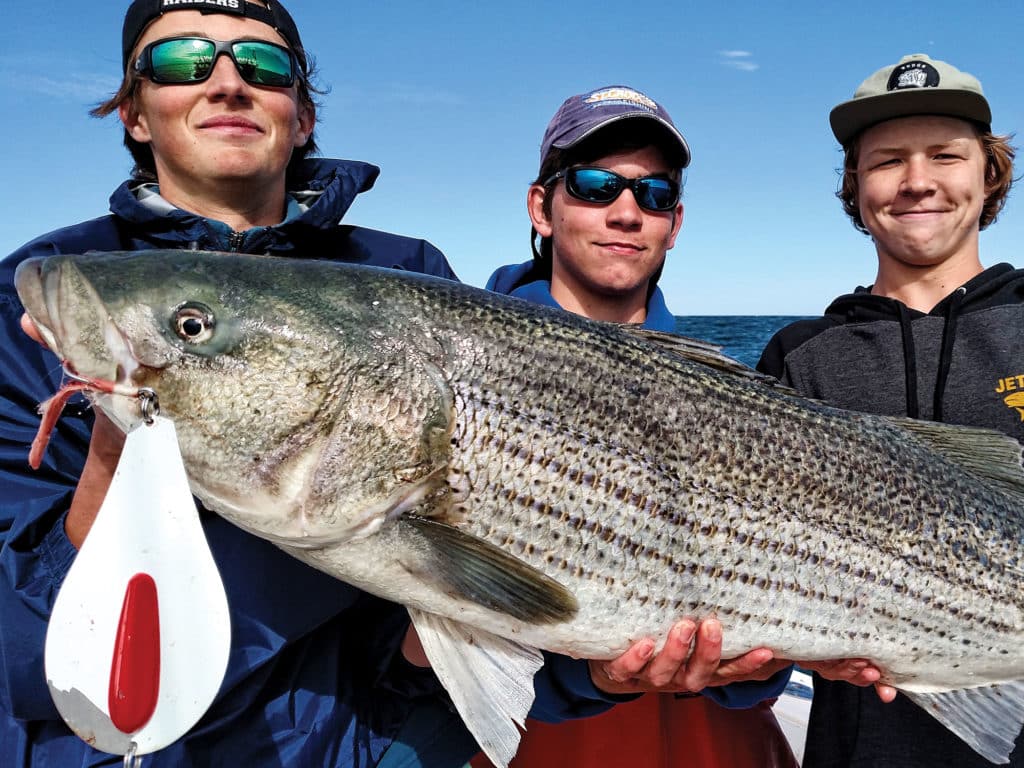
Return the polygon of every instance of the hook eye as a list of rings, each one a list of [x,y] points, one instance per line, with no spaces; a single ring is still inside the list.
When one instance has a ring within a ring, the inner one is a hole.
[[[138,396],[140,400],[141,415],[144,421],[147,425],[152,425],[156,417],[160,412],[159,400],[155,390],[147,387],[142,387],[138,389]]]

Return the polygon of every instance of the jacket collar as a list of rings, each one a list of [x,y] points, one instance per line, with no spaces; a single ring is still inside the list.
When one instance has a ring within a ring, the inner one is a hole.
[[[289,186],[290,195],[306,209],[298,216],[290,216],[281,224],[271,227],[258,227],[243,233],[233,233],[221,223],[211,221],[185,210],[145,204],[139,201],[135,191],[143,184],[137,180],[127,180],[116,189],[110,199],[110,211],[131,224],[145,228],[172,247],[184,245],[192,247],[215,250],[245,250],[283,253],[292,250],[295,232],[308,229],[323,230],[336,226],[359,194],[372,188],[380,171],[376,166],[364,162],[316,158],[303,161],[295,178]]]
[[[550,292],[550,281],[536,274],[533,269],[534,265],[533,260],[515,265],[508,265],[501,267],[492,274],[485,288],[489,290],[525,299],[534,303],[561,308]],[[646,329],[674,333],[676,328],[676,319],[668,309],[661,289],[656,286],[648,301],[646,319],[641,326]]]

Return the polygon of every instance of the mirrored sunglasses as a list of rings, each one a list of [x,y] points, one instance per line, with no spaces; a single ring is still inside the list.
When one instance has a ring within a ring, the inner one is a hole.
[[[242,79],[251,85],[277,87],[291,87],[298,77],[298,64],[292,52],[284,46],[261,40],[218,41],[199,37],[174,37],[156,41],[144,47],[133,66],[137,73],[158,84],[189,84],[202,82],[209,78],[218,57],[223,54],[230,57]]]
[[[647,176],[629,179],[609,170],[595,167],[573,167],[558,172],[550,177],[544,183],[544,187],[560,177],[565,179],[567,192],[574,198],[587,202],[599,204],[609,204],[618,198],[625,188],[630,188],[638,206],[648,210],[662,212],[673,210],[680,198],[680,185],[674,180],[660,176]]]

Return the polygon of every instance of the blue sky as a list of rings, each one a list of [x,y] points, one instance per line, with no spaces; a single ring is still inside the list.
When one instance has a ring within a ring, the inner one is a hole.
[[[834,196],[841,156],[827,123],[828,112],[874,70],[916,51],[946,60],[980,78],[992,107],[996,132],[1019,133],[1016,145],[1024,144],[1024,87],[1019,49],[1024,7],[1018,0],[995,0],[978,7],[941,0],[912,4],[885,2],[722,2],[572,0],[494,3],[479,0],[355,3],[332,0],[290,0],[289,7],[320,68],[320,85],[330,86],[317,134],[323,155],[368,160],[383,168],[377,187],[354,204],[347,221],[427,238],[444,251],[462,280],[481,286],[496,266],[529,258],[525,191],[537,169],[540,138],[549,119],[565,97],[603,85],[631,84],[664,104],[691,145],[694,157],[686,182],[684,226],[661,283],[675,314],[819,314],[834,296],[874,280],[874,252],[869,240],[852,229]],[[7,115],[3,129],[0,254],[47,230],[106,213],[108,194],[131,170],[116,118],[95,120],[86,111],[114,91],[119,83],[121,21],[127,1],[7,3],[0,39],[0,110]],[[981,236],[982,262],[1024,264],[1024,182],[1020,183],[1000,220]]]

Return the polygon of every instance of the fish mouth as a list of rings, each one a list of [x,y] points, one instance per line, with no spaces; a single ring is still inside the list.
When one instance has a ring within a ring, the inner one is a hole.
[[[127,339],[117,326],[104,302],[73,261],[68,258],[41,257],[27,260],[18,266],[15,277],[15,285],[26,311],[46,345],[59,357],[70,372],[82,377],[112,382],[121,385],[129,385],[140,364]]]
[[[42,257],[25,260],[17,267],[15,275],[15,286],[26,313],[32,321],[40,334],[46,346],[60,355],[60,346],[53,330],[57,323],[52,319],[50,306],[47,300],[47,292],[44,286],[46,282],[43,267],[47,259]]]
[[[30,463],[36,466],[45,450],[49,435],[69,397],[76,392],[82,392],[96,406],[102,409],[125,433],[147,418],[146,405],[140,398],[140,389],[133,379],[143,366],[133,352],[130,343],[120,330],[94,287],[82,273],[70,256],[31,258],[18,266],[15,276],[15,285],[27,315],[32,321],[45,345],[59,357],[69,379],[54,396],[39,406],[43,417],[30,457]]]

